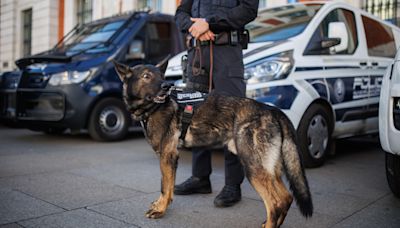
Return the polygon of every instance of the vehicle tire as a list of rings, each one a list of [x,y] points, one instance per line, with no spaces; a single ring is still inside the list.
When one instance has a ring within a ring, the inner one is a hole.
[[[386,160],[386,174],[388,183],[391,190],[396,197],[400,198],[400,156],[396,155],[386,152]]]
[[[94,140],[101,141],[115,141],[124,139],[127,134],[131,121],[130,117],[128,113],[125,108],[124,104],[121,99],[115,98],[106,98],[99,101],[95,106],[90,116],[88,126],[88,130],[90,135]]]
[[[330,151],[332,141],[331,137],[332,131],[332,120],[331,116],[328,112],[324,106],[317,104],[312,104],[306,111],[301,120],[297,130],[298,141],[303,160],[304,165],[309,168],[318,167],[322,165]]]

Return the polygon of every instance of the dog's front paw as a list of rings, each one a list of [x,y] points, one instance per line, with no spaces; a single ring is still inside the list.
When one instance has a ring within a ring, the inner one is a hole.
[[[163,217],[165,213],[165,211],[160,211],[154,208],[152,208],[146,212],[146,216],[147,218],[156,219]]]

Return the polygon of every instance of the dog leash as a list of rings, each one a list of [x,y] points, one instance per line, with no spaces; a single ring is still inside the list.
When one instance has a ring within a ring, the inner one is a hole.
[[[203,63],[202,62],[202,54],[200,41],[196,39],[194,42],[196,42],[195,51],[194,56],[192,62],[192,68],[193,76],[199,76],[201,73]],[[209,94],[212,90],[213,84],[213,42],[211,41],[209,41],[210,55],[210,61],[209,80]],[[195,66],[195,62],[196,64],[198,58],[199,66],[197,69]]]
[[[210,64],[209,81],[209,92],[210,94],[212,90],[213,76],[213,43],[212,41],[208,41],[210,42]]]

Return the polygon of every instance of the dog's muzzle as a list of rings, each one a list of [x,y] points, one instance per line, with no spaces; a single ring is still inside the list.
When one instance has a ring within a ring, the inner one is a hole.
[[[167,82],[163,82],[161,85],[161,92],[152,100],[156,103],[164,103],[166,98],[170,95],[171,87],[172,89],[172,84]]]

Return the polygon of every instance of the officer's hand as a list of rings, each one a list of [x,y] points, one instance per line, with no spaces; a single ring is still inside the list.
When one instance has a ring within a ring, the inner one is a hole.
[[[208,30],[208,31],[202,34],[198,39],[201,41],[210,41],[208,40],[214,41],[215,34],[212,31]]]
[[[191,21],[194,22],[190,28],[189,29],[189,33],[190,31],[191,35],[197,39],[199,39],[199,38],[201,35],[209,30],[209,25],[205,19],[203,18],[191,18]]]

